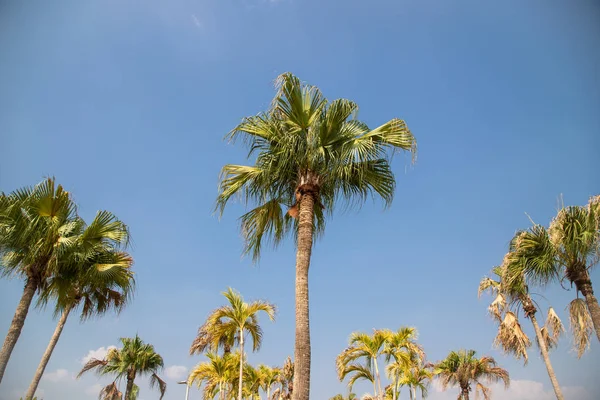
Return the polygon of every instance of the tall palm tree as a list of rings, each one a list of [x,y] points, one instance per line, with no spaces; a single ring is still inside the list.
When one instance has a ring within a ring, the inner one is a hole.
[[[94,220],[83,232],[80,236],[90,239],[92,231],[96,232],[95,245],[92,252],[86,248],[82,252],[71,254],[69,259],[65,261],[60,274],[50,278],[47,288],[43,292],[37,304],[42,306],[52,299],[56,299],[55,315],[61,315],[54,333],[40,362],[26,395],[26,399],[30,400],[34,395],[49,360],[59,339],[68,317],[72,311],[81,305],[81,321],[85,320],[95,315],[101,315],[111,310],[120,312],[132,294],[134,286],[133,272],[131,270],[133,260],[130,255],[118,250],[127,244],[128,236],[126,226],[110,213],[103,211],[98,213]]]
[[[381,197],[387,206],[392,201],[395,187],[395,178],[390,165],[391,154],[398,150],[416,151],[416,141],[403,120],[394,119],[374,129],[355,119],[358,107],[355,103],[344,99],[327,101],[317,87],[305,84],[292,74],[284,73],[276,79],[277,93],[268,111],[244,119],[228,136],[232,141],[243,136],[250,148],[249,156],[257,154],[253,166],[225,165],[222,170],[217,206],[221,213],[231,198],[241,195],[244,202],[255,207],[241,217],[241,227],[246,243],[245,251],[258,260],[264,239],[277,246],[289,232],[296,238],[296,325],[294,358],[296,367],[294,400],[309,400],[310,380],[310,343],[308,273],[314,238],[325,229],[325,214],[333,212],[335,205],[342,202],[352,205],[359,205],[373,194]]]
[[[593,196],[586,206],[570,206],[560,209],[547,230],[542,226],[536,224],[519,237],[519,246],[522,252],[532,260],[525,265],[524,271],[528,278],[534,282],[544,284],[557,279],[570,281],[571,285],[575,285],[577,295],[582,294],[588,309],[598,340],[600,340],[600,306],[594,294],[590,274],[590,270],[597,265],[600,253],[600,196]],[[578,317],[571,315],[572,320]]]
[[[557,342],[559,336],[564,330],[560,320],[552,308],[549,308],[546,324],[541,329],[536,319],[537,308],[532,300],[523,270],[525,265],[532,260],[525,255],[520,254],[519,243],[521,233],[517,233],[511,241],[509,252],[504,256],[503,266],[495,267],[492,271],[496,279],[486,277],[480,282],[478,292],[479,297],[484,291],[489,291],[496,298],[489,308],[491,316],[499,322],[499,331],[494,343],[501,347],[505,352],[514,354],[517,359],[522,357],[526,364],[528,359],[527,348],[531,345],[531,341],[523,331],[517,317],[518,308],[522,309],[526,318],[530,320],[534,328],[538,345],[557,399],[561,400],[564,398],[549,357],[549,348]],[[512,276],[506,276],[509,270]]]
[[[374,330],[372,335],[360,332],[353,332],[350,337],[349,342],[349,347],[340,353],[336,360],[336,365],[340,382],[350,373],[356,376],[358,374],[360,378],[369,380],[369,374],[373,376],[374,392],[374,396],[383,398],[383,392],[378,363],[377,359],[386,352],[388,342],[393,333],[389,330]],[[362,359],[365,361],[364,367],[354,363]]]
[[[386,372],[392,383],[391,388],[392,400],[396,400],[399,395],[398,390],[399,378],[405,371],[416,366],[425,358],[425,354],[421,346],[416,343],[418,333],[415,327],[400,327],[397,332],[387,331],[387,338],[383,352],[388,363],[393,359],[393,362],[386,366]]]
[[[25,284],[21,298],[0,352],[0,383],[1,383],[10,357],[19,337],[35,293],[44,287],[48,278],[57,272],[61,259],[75,243],[73,237],[77,235],[81,222],[77,217],[76,206],[70,195],[61,185],[56,185],[55,178],[48,178],[34,187],[27,187],[16,190],[10,194],[0,193],[0,254],[2,258],[0,262],[0,275],[5,276],[18,276],[24,280]]]
[[[461,350],[457,352],[451,351],[446,358],[435,365],[433,373],[441,380],[443,391],[449,386],[459,386],[460,390],[458,400],[469,400],[469,395],[472,389],[471,385],[475,383],[475,392],[481,392],[485,400],[489,400],[491,390],[481,382],[492,383],[503,381],[507,389],[510,383],[509,376],[507,371],[497,366],[496,361],[491,357],[484,356],[477,359],[475,350]]]
[[[275,315],[275,306],[270,303],[258,300],[251,303],[245,303],[242,296],[237,292],[230,288],[223,294],[229,302],[229,305],[218,308],[211,312],[206,321],[206,330],[210,333],[206,336],[213,342],[209,345],[214,348],[223,342],[223,338],[231,339],[230,345],[236,342],[239,344],[240,357],[238,391],[238,400],[242,400],[243,390],[244,344],[244,337],[246,333],[250,334],[253,345],[252,350],[256,351],[260,348],[262,341],[262,330],[258,322],[258,313],[265,312],[271,321],[274,321]]]
[[[101,360],[93,358],[87,362],[79,373],[77,377],[81,377],[87,371],[94,369],[101,375],[116,375],[114,383],[118,380],[125,379],[126,383],[125,400],[134,400],[134,382],[137,376],[150,375],[150,387],[158,386],[160,393],[160,399],[163,398],[167,386],[166,382],[159,377],[158,373],[164,366],[163,358],[155,351],[154,346],[144,343],[137,335],[133,338],[120,338],[122,349],[111,349],[107,354],[105,358]]]
[[[198,364],[191,372],[188,379],[188,385],[192,385],[195,381],[200,388],[204,383],[203,395],[203,399],[207,400],[215,398],[218,394],[220,400],[225,400],[227,393],[231,392],[233,388],[231,384],[237,374],[237,368],[240,361],[239,353],[227,353],[222,356],[210,352],[206,354],[208,361]]]

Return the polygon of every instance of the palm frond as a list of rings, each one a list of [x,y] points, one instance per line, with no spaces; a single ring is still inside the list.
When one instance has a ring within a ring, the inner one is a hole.
[[[494,345],[501,348],[506,353],[514,354],[517,359],[523,358],[526,365],[528,361],[527,349],[531,346],[531,342],[527,335],[524,332],[515,314],[511,312],[506,312],[505,316],[499,327],[497,336],[494,341]]]
[[[573,347],[577,352],[578,359],[590,348],[590,338],[593,332],[593,325],[591,316],[584,300],[577,298],[570,302],[569,306],[570,326],[573,337]]]

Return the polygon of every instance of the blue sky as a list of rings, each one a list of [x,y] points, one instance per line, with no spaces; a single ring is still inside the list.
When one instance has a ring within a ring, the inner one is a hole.
[[[244,208],[232,205],[220,222],[212,213],[220,166],[244,161],[245,149],[225,143],[222,137],[243,117],[266,109],[273,94],[273,79],[286,70],[321,88],[327,98],[351,98],[361,106],[359,117],[373,127],[395,117],[404,118],[419,141],[418,163],[412,167],[407,156],[393,160],[398,182],[396,198],[390,210],[369,202],[360,212],[336,213],[315,249],[310,274],[313,356],[312,399],[325,399],[346,388],[336,380],[334,361],[352,331],[415,325],[431,361],[442,359],[450,350],[465,347],[496,357],[515,381],[510,392],[496,389],[494,399],[551,399],[549,380],[535,348],[527,367],[491,347],[496,328],[486,315],[487,299],[477,300],[477,282],[502,259],[513,232],[530,224],[526,214],[546,225],[554,214],[561,194],[566,204],[585,204],[589,196],[598,193],[600,134],[600,5],[595,1],[402,1],[234,0],[158,1],[109,0],[4,2],[0,8],[0,190],[8,192],[52,174],[73,193],[83,217],[90,220],[98,209],[109,209],[131,226],[139,287],[134,303],[118,316],[111,315],[82,325],[73,317],[67,325],[40,386],[46,400],[94,399],[103,380],[92,375],[74,381],[83,357],[137,333],[163,355],[167,368],[167,400],[183,399],[184,388],[173,383],[202,358],[188,356],[188,347],[209,311],[223,303],[220,292],[232,285],[248,299],[263,298],[278,304],[277,322],[264,322],[264,345],[249,361],[278,364],[293,353],[294,315],[294,247],[290,241],[276,251],[266,250],[259,267],[241,256],[242,243],[236,220]],[[31,311],[0,389],[0,400],[13,400],[25,391],[55,325],[49,312]],[[590,352],[578,361],[566,337],[552,354],[556,372],[568,398],[592,399],[599,391],[600,346],[594,341]],[[20,280],[2,280],[0,284],[0,331],[4,336],[23,287]],[[575,292],[550,287],[539,300],[543,308],[550,302],[562,317]],[[455,399],[455,389],[445,394],[432,389],[431,400]],[[158,397],[141,380],[141,400]],[[361,384],[355,388],[360,395],[371,388]],[[600,275],[596,269],[591,278],[600,286]],[[200,393],[193,389],[190,399],[200,399]]]

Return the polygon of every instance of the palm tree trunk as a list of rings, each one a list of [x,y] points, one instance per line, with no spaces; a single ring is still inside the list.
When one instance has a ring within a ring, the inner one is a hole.
[[[308,276],[313,240],[314,204],[314,194],[309,192],[301,195],[299,207],[299,221],[296,263],[295,297],[295,325],[294,372],[292,400],[310,400],[310,374],[311,352],[309,317],[309,297]]]
[[[413,400],[417,400],[416,393],[416,386],[414,386],[411,388],[412,392]]]
[[[580,291],[585,298],[588,309],[590,313],[596,334],[599,341],[600,341],[600,306],[597,299],[594,295],[592,284],[588,273],[586,272],[581,280],[577,280],[575,281],[577,289]]]
[[[557,399],[562,400],[564,399],[563,395],[550,361],[549,355],[546,344],[543,337],[535,315],[534,314],[529,316],[533,325],[540,348],[544,362],[554,390]]]
[[[243,329],[240,329],[240,360],[239,375],[238,396],[238,400],[242,400],[243,378],[243,374],[244,352],[244,334]]]
[[[413,390],[412,386],[409,386],[409,392],[410,400],[416,400],[414,394],[413,395]]]
[[[127,374],[127,383],[125,395],[124,400],[130,400],[131,395],[133,388],[136,373],[134,369]]]
[[[17,307],[8,332],[1,350],[0,351],[0,384],[2,379],[12,352],[17,342],[24,324],[31,303],[38,286],[37,281],[31,278],[28,278],[25,285],[21,299]]]
[[[397,382],[398,377],[394,375],[393,377],[392,386],[392,400],[396,400],[397,396],[396,393],[397,385],[396,381]]]
[[[461,389],[462,391],[462,400],[469,400],[469,390],[467,389]]]
[[[270,400],[270,386],[267,387],[266,395],[266,397],[267,395],[266,400]]]
[[[31,400],[36,392],[38,385],[47,365],[55,347],[59,339],[66,322],[71,309],[70,305],[69,307],[65,308],[60,318],[56,327],[53,335],[42,358],[31,383],[27,392],[25,396],[25,400]]]
[[[377,358],[373,358],[375,367],[376,377],[377,382],[379,391],[379,398],[382,400],[383,400],[384,394],[383,390],[382,389],[380,375],[378,367]]]

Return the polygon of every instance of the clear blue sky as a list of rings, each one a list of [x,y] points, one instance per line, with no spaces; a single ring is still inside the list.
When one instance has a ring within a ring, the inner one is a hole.
[[[600,187],[600,4],[596,1],[362,1],[276,0],[8,1],[0,5],[0,191],[11,191],[53,175],[74,194],[82,215],[89,220],[99,208],[111,210],[132,227],[138,284],[135,302],[118,317],[112,315],[81,325],[74,317],[69,321],[42,382],[45,400],[96,399],[98,379],[92,375],[75,382],[71,377],[88,351],[116,344],[118,337],[139,334],[163,355],[167,366],[193,367],[201,358],[188,356],[188,347],[208,312],[222,303],[221,291],[232,285],[248,299],[263,298],[278,304],[277,323],[264,322],[264,343],[260,352],[249,356],[252,363],[281,364],[293,351],[294,317],[294,249],[291,241],[275,252],[267,249],[258,268],[241,256],[242,243],[236,219],[244,209],[233,205],[220,222],[212,213],[220,166],[244,161],[245,149],[226,144],[221,138],[243,117],[265,109],[273,95],[273,79],[286,70],[321,88],[328,98],[349,97],[361,106],[360,118],[374,127],[394,117],[405,119],[419,141],[418,163],[412,168],[408,157],[396,157],[397,195],[389,211],[369,202],[359,213],[338,213],[331,219],[325,237],[316,245],[310,275],[313,354],[312,399],[321,400],[345,390],[335,377],[334,360],[352,331],[414,324],[420,330],[420,339],[432,362],[464,346],[496,357],[516,381],[512,394],[496,391],[495,399],[545,399],[551,389],[536,349],[527,368],[491,347],[496,328],[486,315],[487,299],[477,300],[477,282],[502,259],[513,232],[529,224],[525,211],[538,223],[549,223],[562,193],[567,204],[584,204]],[[0,390],[0,400],[14,400],[27,386],[55,325],[49,312],[31,311]],[[600,393],[598,379],[600,348],[598,341],[581,361],[570,351],[568,338],[552,355],[559,380],[576,399]],[[0,332],[3,339],[22,289],[22,282],[2,280],[0,284]],[[555,288],[544,293],[562,317],[574,293]],[[170,368],[166,400],[183,399],[184,388],[173,383],[180,368]],[[141,381],[142,400],[158,397]],[[455,399],[455,390],[445,395],[432,391],[431,399]],[[596,269],[592,277],[600,293],[600,275]],[[356,391],[361,395],[371,387],[359,384]],[[201,398],[193,389],[190,399]]]

